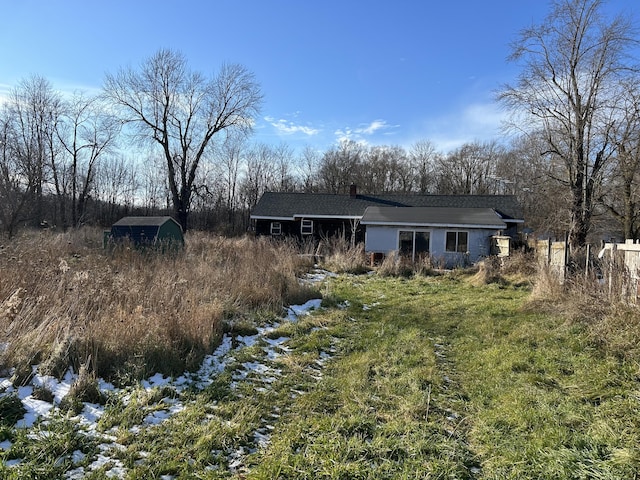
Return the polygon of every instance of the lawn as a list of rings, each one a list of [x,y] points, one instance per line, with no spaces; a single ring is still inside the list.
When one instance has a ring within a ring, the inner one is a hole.
[[[563,478],[635,478],[640,470],[638,363],[612,357],[597,348],[584,327],[552,314],[541,314],[528,307],[529,289],[495,284],[476,286],[463,277],[418,277],[411,279],[342,276],[333,283],[332,295],[349,303],[334,328],[341,339],[340,352],[312,393],[292,405],[286,421],[279,424],[269,447],[257,457],[251,478],[416,478],[556,479]]]

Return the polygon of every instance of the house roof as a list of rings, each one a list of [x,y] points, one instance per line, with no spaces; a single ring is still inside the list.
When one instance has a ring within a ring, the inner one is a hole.
[[[489,208],[428,207],[392,207],[370,206],[365,211],[360,223],[364,225],[414,226],[437,227],[473,228],[503,229],[507,226],[493,209]]]
[[[113,226],[119,227],[134,226],[160,226],[169,221],[176,222],[172,217],[168,216],[127,216],[129,217],[124,217],[113,224]]]
[[[522,209],[513,195],[429,195],[407,194],[359,195],[353,197],[349,195],[302,193],[266,192],[262,196],[252,212],[251,219],[290,220],[297,218],[361,218],[367,208],[373,206],[386,207],[438,207],[461,208],[491,208],[504,220],[511,222],[523,223]]]

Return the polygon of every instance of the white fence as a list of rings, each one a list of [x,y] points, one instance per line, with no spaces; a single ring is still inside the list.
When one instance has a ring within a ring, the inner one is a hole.
[[[598,258],[607,261],[608,267],[607,278],[610,295],[617,287],[616,282],[622,289],[622,293],[631,300],[636,301],[639,295],[640,280],[640,243],[633,240],[626,240],[625,243],[605,243],[598,255]]]
[[[541,265],[547,265],[558,277],[561,282],[563,282],[565,278],[568,261],[568,253],[569,251],[567,241],[538,240],[535,244],[535,250],[538,261]]]

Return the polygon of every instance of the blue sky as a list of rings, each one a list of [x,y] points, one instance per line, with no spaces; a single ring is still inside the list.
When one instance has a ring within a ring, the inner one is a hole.
[[[190,0],[174,1],[0,0],[0,96],[34,73],[48,79],[56,90],[95,90],[101,87],[106,72],[115,73],[120,67],[135,67],[162,47],[182,51],[192,69],[211,75],[224,63],[240,63],[255,74],[265,96],[261,115],[256,124],[254,141],[274,144],[285,143],[297,150],[308,145],[324,150],[344,138],[375,144],[408,146],[419,140],[430,140],[443,152],[469,141],[499,139],[501,112],[493,97],[501,85],[514,80],[520,67],[506,62],[510,43],[521,29],[542,21],[550,8],[546,0],[397,0],[393,1],[365,0]],[[606,9],[636,15],[640,8],[636,0],[611,0]]]

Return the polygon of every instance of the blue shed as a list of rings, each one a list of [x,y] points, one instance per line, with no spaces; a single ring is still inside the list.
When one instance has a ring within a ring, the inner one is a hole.
[[[169,216],[129,216],[121,219],[112,225],[109,235],[111,241],[115,241],[127,239],[137,246],[161,246],[184,247],[184,238],[182,229],[179,223]]]

